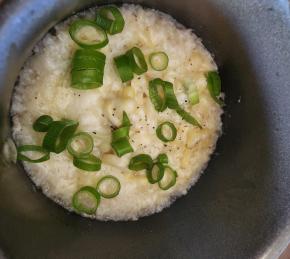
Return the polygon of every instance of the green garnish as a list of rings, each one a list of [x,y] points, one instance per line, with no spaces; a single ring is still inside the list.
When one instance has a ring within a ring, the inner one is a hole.
[[[95,156],[91,154],[88,155],[84,157],[73,157],[73,162],[74,166],[80,169],[87,171],[99,171],[101,168],[101,160]]]
[[[63,120],[59,121],[55,121],[51,123],[49,128],[45,136],[44,137],[42,145],[44,149],[45,149],[51,152],[59,153],[63,151],[66,147],[69,140],[72,137],[78,126],[78,122],[71,120]]]
[[[173,123],[172,123],[168,121],[162,123],[157,127],[156,131],[157,137],[164,142],[169,142],[175,140],[175,139],[177,135],[177,130]]]
[[[159,187],[163,190],[167,190],[173,186],[175,185],[177,176],[177,172],[170,167],[166,165],[165,167],[164,165],[164,174],[162,178],[158,183]]]
[[[75,210],[76,211],[80,213],[93,214],[95,213],[99,205],[101,197],[100,196],[96,189],[90,186],[84,186],[76,192],[73,196],[72,201],[72,205]]]
[[[76,20],[70,25],[69,29],[69,33],[73,41],[77,43],[80,47],[87,48],[98,49],[103,47],[107,45],[108,43],[108,38],[106,32],[94,22],[89,20]],[[94,34],[94,37],[91,37],[92,34]]]
[[[157,71],[161,71],[166,69],[168,65],[169,60],[168,55],[164,52],[154,52],[149,55],[149,61],[152,68]]]
[[[118,56],[114,58],[115,65],[117,69],[119,75],[122,81],[122,82],[126,82],[133,79],[134,76],[132,68],[130,64],[130,61],[128,55],[124,54],[119,56]]]
[[[124,110],[123,112],[123,116],[122,123],[121,127],[117,129],[112,132],[112,141],[111,145],[113,149],[117,155],[119,157],[123,156],[123,155],[134,151],[129,141],[129,132],[131,124],[127,114]]]
[[[156,111],[161,112],[165,110],[167,108],[166,103],[166,99],[164,89],[164,81],[159,78],[158,78],[151,80],[149,83],[149,96],[152,103],[153,104]]]
[[[119,194],[121,187],[120,181],[115,177],[110,175],[109,175],[100,179],[98,183],[96,188],[100,195],[105,198],[111,198],[115,197]]]
[[[97,12],[96,20],[96,24],[112,35],[115,34],[122,32],[123,29],[125,24],[124,18],[118,8],[114,6],[105,6],[98,9]]]
[[[50,159],[50,156],[49,151],[45,150],[43,147],[34,145],[23,145],[18,147],[17,148],[17,160],[19,160],[34,163],[38,163],[46,161]]]
[[[133,48],[128,51],[127,51],[126,55],[128,56],[130,64],[132,70],[135,74],[140,75],[146,72],[148,69],[147,63],[146,63],[144,55],[140,49],[136,47],[133,47]]]
[[[141,155],[137,155],[131,158],[130,162],[128,167],[130,170],[137,171],[141,170],[146,169],[150,170],[151,169],[153,165],[153,161],[151,157],[149,155],[145,154],[139,154]]]
[[[44,132],[48,131],[49,127],[53,121],[53,118],[51,116],[47,115],[43,115],[39,117],[33,124],[33,129],[38,132]]]
[[[221,80],[219,75],[217,71],[212,71],[208,72],[206,77],[207,81],[207,87],[211,96],[215,102],[219,104],[220,106],[224,106],[224,103],[219,97],[221,93]]]
[[[69,141],[68,140],[67,148],[68,152],[73,156],[78,158],[87,156],[92,152],[94,143],[93,140],[93,139],[88,133],[84,132],[80,132],[71,137]]]
[[[155,163],[151,168],[146,170],[146,175],[149,182],[149,183],[153,184],[158,182],[163,178],[164,174],[164,165],[161,163]]]

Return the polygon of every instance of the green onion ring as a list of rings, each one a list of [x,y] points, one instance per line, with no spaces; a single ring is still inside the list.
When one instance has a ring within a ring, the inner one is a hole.
[[[59,153],[63,151],[66,147],[69,140],[72,137],[78,126],[78,122],[71,120],[63,120],[61,121],[54,121],[50,126],[45,136],[44,137],[42,145],[44,149],[45,149],[51,152]]]
[[[133,48],[127,51],[127,53],[126,53],[129,58],[130,65],[132,69],[135,74],[140,75],[146,72],[148,69],[147,63],[146,63],[144,55],[140,49],[141,48],[136,47],[133,47]]]
[[[72,205],[76,212],[81,213],[85,213],[90,215],[95,213],[100,203],[100,199],[101,199],[100,195],[95,188],[94,188],[90,186],[85,186],[81,188],[73,195],[72,201]]]
[[[94,22],[89,20],[76,20],[70,25],[69,29],[69,33],[73,41],[77,43],[80,46],[84,48],[89,48],[98,49],[103,47],[107,45],[108,43],[108,38],[106,32]],[[98,32],[101,37],[101,39],[95,39],[91,41],[87,39],[81,39],[78,34],[81,30],[86,27],[89,27],[94,29]]]
[[[39,117],[38,117],[36,121],[33,124],[33,129],[38,132],[47,132],[49,128],[49,127],[53,121],[53,118],[51,116],[47,115],[43,115]]]
[[[132,67],[131,67],[128,55],[124,54],[119,56],[118,56],[114,58],[115,65],[117,69],[119,75],[123,83],[128,81],[132,80],[134,76],[133,73]]]
[[[146,170],[146,175],[149,182],[149,183],[153,184],[158,182],[163,178],[164,174],[164,168],[163,164],[159,163],[155,163],[151,168]]]
[[[49,151],[45,150],[43,147],[34,145],[23,145],[18,147],[17,148],[17,160],[19,160],[34,163],[38,163],[46,161],[50,159],[50,156]],[[40,158],[36,159],[29,158],[29,157],[23,154],[25,152],[36,152],[44,154]]]
[[[207,81],[207,87],[211,96],[215,102],[219,104],[220,106],[224,106],[224,102],[220,99],[218,98],[221,92],[221,80],[219,74],[216,72],[218,71],[209,71],[206,77]]]
[[[161,112],[165,110],[167,106],[166,105],[166,100],[164,88],[164,81],[159,78],[158,78],[151,80],[149,83],[149,96],[152,103],[156,111]]]
[[[167,190],[173,186],[175,185],[177,176],[178,176],[176,171],[172,169],[172,168],[168,166],[164,166],[164,174],[162,178],[158,183],[159,187],[163,190]]]
[[[97,10],[96,24],[97,24],[105,30],[111,35],[119,33],[123,30],[125,23],[124,19],[121,13],[117,7],[113,6],[104,6]],[[114,18],[114,20],[113,20],[109,18],[109,14],[111,14]]]
[[[97,184],[97,186],[96,188],[99,194],[104,198],[113,198],[117,196],[119,194],[121,187],[120,181],[115,177],[111,175],[107,175],[109,176],[102,177]]]
[[[78,49],[74,54],[72,62],[72,70],[88,70],[86,69],[93,70],[97,70],[102,73],[104,72],[104,68],[106,59],[106,56],[102,53],[96,50],[90,49]]]
[[[173,123],[172,123],[168,121],[162,123],[157,127],[156,131],[157,137],[164,142],[169,142],[174,141],[177,135],[177,130]],[[171,132],[171,136],[167,137],[165,135],[163,131],[164,130],[164,126],[168,126]]]
[[[160,154],[159,154],[156,159],[157,163],[166,164],[168,164],[168,156],[164,153]]]
[[[68,142],[67,147],[68,152],[73,156],[78,158],[87,156],[88,155],[92,152],[94,144],[94,142],[92,136],[85,132],[80,132],[72,136]],[[78,149],[74,147],[75,145],[76,144],[78,145],[80,150],[76,150]]]
[[[99,171],[101,168],[101,160],[95,156],[91,154],[87,155],[89,156],[83,157],[79,157],[81,158],[75,157],[73,158],[73,162],[74,166],[80,169],[87,171]]]
[[[164,52],[154,52],[149,55],[149,62],[152,68],[157,71],[161,71],[166,69],[168,65],[169,60],[168,55]]]
[[[153,161],[151,157],[149,155],[145,154],[139,154],[141,155],[137,155],[131,158],[129,163],[128,167],[130,170],[137,171],[145,169],[149,170],[151,169],[153,165]]]
[[[128,137],[125,137],[121,138],[112,142],[111,145],[113,149],[117,155],[119,157],[120,157],[126,154],[134,151],[128,139]]]

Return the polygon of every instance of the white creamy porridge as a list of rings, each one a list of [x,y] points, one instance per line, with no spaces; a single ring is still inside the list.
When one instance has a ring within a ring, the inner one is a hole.
[[[192,31],[183,27],[169,16],[154,10],[144,9],[139,6],[125,5],[120,8],[125,21],[125,26],[121,34],[109,35],[109,44],[100,50],[107,56],[102,87],[90,90],[79,90],[71,87],[70,76],[70,68],[73,55],[78,46],[72,40],[68,32],[69,24],[74,20],[79,19],[77,15],[56,26],[54,35],[48,34],[34,49],[35,54],[28,59],[21,73],[13,98],[11,113],[13,120],[13,136],[17,145],[32,144],[41,145],[44,134],[33,130],[32,124],[40,115],[47,114],[58,120],[64,118],[79,121],[78,131],[88,132],[94,139],[93,154],[102,160],[101,171],[89,172],[79,169],[73,165],[71,156],[65,151],[59,154],[51,153],[49,160],[41,163],[23,163],[27,172],[36,185],[42,189],[43,193],[67,209],[72,210],[72,196],[83,186],[95,186],[100,178],[107,175],[113,175],[119,179],[121,186],[119,195],[112,199],[102,199],[96,212],[91,215],[82,215],[102,220],[135,220],[140,217],[158,212],[167,207],[178,197],[187,193],[188,189],[195,183],[206,166],[214,149],[221,130],[221,119],[222,109],[211,97],[207,88],[206,73],[218,69],[212,57]],[[114,65],[113,58],[135,46],[139,47],[147,58],[154,51],[164,51],[169,57],[168,67],[163,71],[155,71],[148,65],[148,71],[141,75],[135,75],[132,81],[122,83]],[[176,184],[167,190],[160,189],[157,184],[149,184],[144,171],[132,171],[128,169],[129,159],[138,154],[149,154],[153,159],[162,153],[167,154],[170,166],[178,173]],[[156,77],[173,83],[175,93],[180,105],[200,122],[202,129],[187,123],[172,108],[161,112],[156,111],[148,95],[148,82]],[[127,113],[132,125],[130,129],[129,139],[134,151],[121,157],[115,155],[111,147],[111,128],[120,126],[123,110]],[[156,129],[160,123],[166,121],[172,122],[178,130],[175,141],[164,143],[156,135]],[[188,100],[185,84],[189,79],[194,83],[199,96],[199,103],[192,106]],[[95,17],[95,8],[79,15],[90,19]]]

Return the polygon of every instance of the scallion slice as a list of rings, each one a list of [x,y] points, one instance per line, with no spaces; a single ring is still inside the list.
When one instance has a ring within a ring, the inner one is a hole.
[[[38,132],[44,132],[48,131],[49,127],[53,121],[53,118],[51,116],[47,115],[43,115],[39,117],[38,118],[33,124],[33,129]]]
[[[103,72],[102,72],[98,70],[93,70],[89,69],[91,70],[72,70],[71,74],[72,78],[71,76],[72,87],[81,90],[85,90],[92,89],[100,87],[103,83]]]
[[[182,119],[191,124],[200,128],[202,128],[202,127],[198,121],[192,116],[187,112],[181,108],[179,107],[177,110],[176,108],[176,112],[180,115]]]
[[[162,178],[158,183],[159,187],[163,190],[167,190],[173,186],[175,185],[177,176],[177,172],[170,167],[168,166],[164,166],[164,174]]]
[[[115,65],[117,69],[119,75],[122,81],[122,82],[126,82],[133,79],[134,76],[132,68],[130,64],[130,61],[128,55],[124,54],[119,56],[118,56],[114,58]]]
[[[87,156],[88,155],[92,152],[94,143],[93,140],[93,138],[88,133],[84,132],[80,132],[71,137],[69,141],[68,140],[67,148],[68,152],[73,156],[78,158]]]
[[[122,32],[123,29],[125,24],[124,18],[118,8],[114,6],[104,6],[97,10],[97,12],[96,23],[110,34],[112,35],[115,34]]]
[[[107,45],[108,43],[108,38],[106,32],[94,22],[89,20],[76,20],[70,25],[69,32],[72,39],[80,46],[84,48],[89,48],[98,49],[103,47]]]
[[[46,161],[50,159],[50,156],[49,151],[45,150],[43,147],[34,145],[24,145],[17,147],[17,160],[25,161],[27,162],[34,163],[38,163]]]
[[[96,189],[90,186],[84,186],[76,192],[73,196],[72,201],[72,205],[75,210],[79,213],[94,214],[96,211],[99,205],[101,197],[100,196]]]
[[[123,116],[122,123],[121,127],[117,129],[112,132],[112,141],[111,145],[116,154],[120,157],[123,156],[123,155],[134,151],[129,141],[129,132],[131,124],[131,123],[126,112],[124,110],[123,112]]]
[[[117,196],[119,194],[121,187],[120,181],[115,177],[111,175],[109,175],[100,179],[98,183],[96,188],[98,192],[102,197],[107,198],[113,198]]]
[[[208,72],[206,77],[207,81],[207,87],[211,96],[215,102],[222,106],[224,105],[224,103],[219,97],[219,96],[221,93],[221,80],[219,75],[217,71],[212,71]]]
[[[154,52],[149,55],[149,61],[152,68],[157,71],[161,71],[166,69],[168,65],[169,60],[168,55],[164,52]]]
[[[149,182],[149,183],[153,184],[158,182],[163,178],[164,174],[164,165],[160,163],[155,163],[151,168],[146,170],[146,175]]]
[[[151,169],[153,165],[153,161],[151,157],[149,155],[145,154],[139,154],[141,155],[137,155],[131,158],[129,163],[128,167],[130,170],[137,171],[141,170],[146,169],[150,170]]]
[[[128,139],[128,138],[123,137],[125,138],[118,139],[118,140],[111,143],[112,148],[113,148],[116,153],[118,157],[120,157],[126,154],[134,151]]]
[[[59,153],[63,151],[66,147],[69,140],[72,137],[78,126],[78,122],[71,120],[62,120],[60,121],[54,121],[50,126],[43,140],[42,144],[43,148],[51,152]]]
[[[87,171],[99,171],[101,168],[101,160],[95,156],[91,154],[87,155],[89,156],[83,157],[75,157],[73,158],[73,162],[74,166],[80,169]]]
[[[149,83],[149,96],[152,103],[153,104],[156,111],[161,112],[165,110],[167,106],[166,105],[166,99],[164,89],[164,81],[159,78],[158,78],[151,80]]]
[[[159,154],[156,159],[157,162],[163,164],[168,164],[168,156],[164,153],[160,154]]]
[[[179,105],[176,97],[174,91],[173,84],[169,82],[165,81],[164,82],[164,88],[166,99],[166,104],[168,108],[173,109],[175,110],[179,108]]]
[[[128,51],[126,53],[129,58],[130,65],[132,69],[135,74],[140,75],[146,72],[148,69],[147,63],[146,63],[144,55],[140,49],[136,47],[134,47]]]
[[[174,141],[177,135],[177,130],[173,123],[172,123],[168,121],[162,123],[157,127],[156,131],[157,137],[164,142],[169,142]]]
[[[102,53],[96,50],[90,49],[78,49],[74,54],[74,56],[72,62],[72,70],[98,70],[98,72],[103,73],[106,59],[106,56]]]
[[[112,134],[112,142],[118,141],[118,140],[122,138],[130,136],[129,135],[129,133],[130,127],[126,126],[119,128],[113,131]]]

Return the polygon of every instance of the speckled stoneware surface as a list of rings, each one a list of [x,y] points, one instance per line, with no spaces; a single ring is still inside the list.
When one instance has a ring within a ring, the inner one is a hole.
[[[290,144],[289,140],[290,132],[290,20],[288,0],[137,0],[132,2],[159,9],[170,14],[183,24],[191,28],[203,39],[206,46],[214,55],[219,66],[226,98],[226,111],[224,117],[224,134],[220,139],[215,153],[204,175],[185,197],[180,198],[169,208],[158,214],[133,222],[109,223],[88,220],[67,212],[43,196],[28,179],[20,165],[0,167],[0,244],[2,257],[15,258],[154,258],[227,258],[277,258],[290,239]],[[72,0],[8,0],[0,5],[0,128],[1,143],[9,133],[10,126],[8,112],[12,89],[20,69],[35,43],[56,23],[73,12],[97,3],[108,3],[108,1]]]

